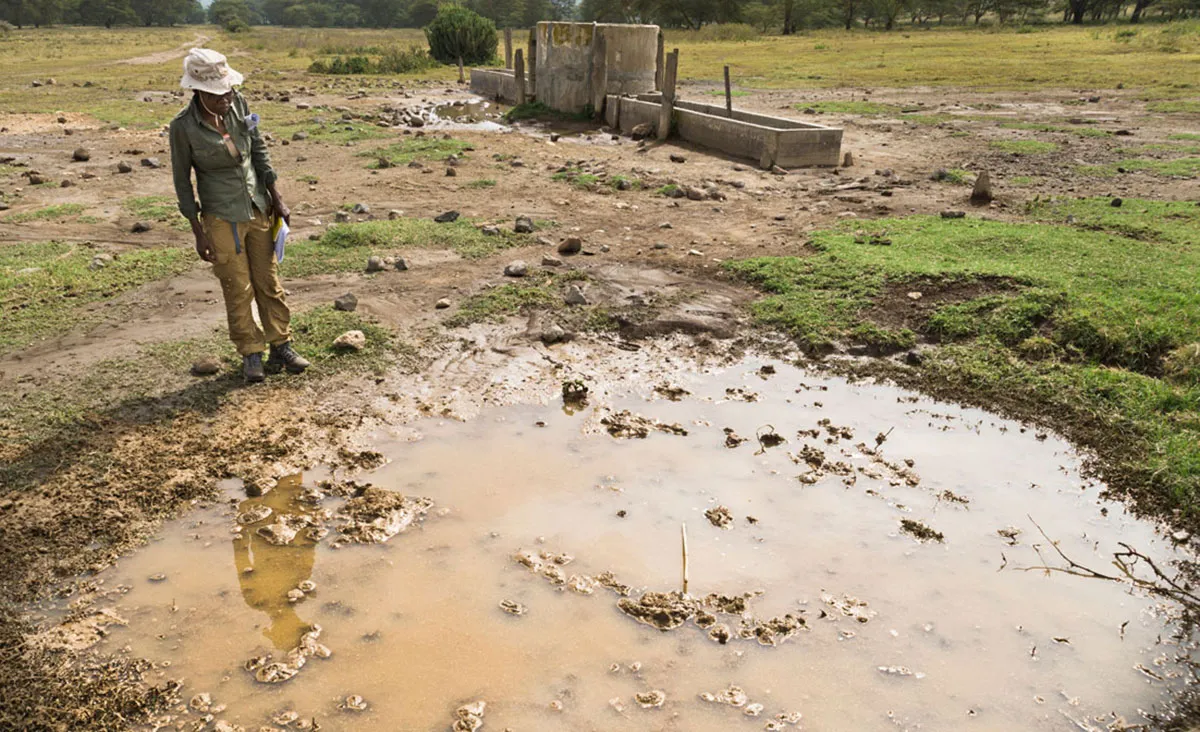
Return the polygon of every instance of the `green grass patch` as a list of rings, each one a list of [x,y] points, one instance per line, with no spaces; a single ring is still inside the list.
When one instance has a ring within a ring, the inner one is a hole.
[[[1033,176],[1015,176],[1008,179],[1007,183],[1012,186],[1019,187],[1028,187],[1038,184],[1041,180],[1040,178]]]
[[[488,289],[465,299],[454,314],[444,322],[449,327],[460,327],[479,322],[499,322],[510,316],[532,309],[544,309],[562,305],[562,299],[553,286],[553,278],[549,281],[508,283]]]
[[[1110,177],[1121,172],[1142,172],[1167,177],[1190,178],[1200,174],[1200,157],[1185,157],[1168,160],[1163,160],[1146,158],[1126,159],[1113,163],[1095,166],[1079,166],[1075,169],[1081,174],[1102,177]]]
[[[898,114],[901,108],[895,105],[864,101],[821,101],[809,103],[802,103],[795,105],[796,109],[803,111],[811,109],[818,113],[872,116]]]
[[[290,246],[281,268],[285,276],[301,277],[318,274],[364,271],[368,256],[389,254],[404,248],[444,249],[454,251],[464,258],[482,258],[504,249],[528,244],[529,236],[502,229],[498,235],[486,236],[470,222],[461,219],[453,223],[439,224],[430,219],[404,218],[333,225],[317,242],[299,242]]]
[[[675,192],[679,190],[679,186],[676,184],[667,184],[655,190],[656,194],[668,197],[674,196]]]
[[[1187,249],[1200,245],[1200,207],[1191,202],[1179,202],[1132,199],[1123,200],[1121,207],[1114,207],[1110,198],[1053,198],[1027,203],[1027,214],[1041,221],[1058,224],[1069,224],[1077,228],[1110,233],[1129,239],[1166,244]]]
[[[39,221],[56,221],[80,215],[87,207],[81,204],[68,203],[48,206],[38,209],[17,213],[9,214],[1,219],[4,223],[17,224]]]
[[[497,185],[497,181],[494,179],[479,179],[469,182],[466,187],[474,189],[483,189],[492,188]]]
[[[94,250],[63,243],[13,243],[0,248],[0,344],[0,352],[12,351],[53,335],[63,334],[89,320],[83,311],[88,304],[109,299],[149,282],[178,274],[192,266],[196,258],[190,248],[160,248],[125,252],[102,268],[93,270],[89,266],[95,254]]]
[[[1200,141],[1200,134],[1196,133],[1175,133],[1168,136],[1168,139],[1172,140],[1193,141]]]
[[[1178,100],[1168,100],[1149,103],[1147,106],[1148,111],[1163,113],[1183,113],[1196,114],[1200,113],[1200,102],[1196,101]]]
[[[390,166],[404,165],[415,160],[434,161],[443,161],[452,156],[462,154],[470,145],[464,141],[427,135],[422,137],[412,137],[385,147],[357,153],[359,157],[369,157],[373,159],[368,168],[378,168],[380,160],[386,159]]]
[[[297,181],[311,185],[315,185],[319,183],[319,179],[317,176],[309,174],[304,175],[300,175],[296,177]]]
[[[571,168],[565,171],[560,171],[555,173],[550,177],[555,181],[568,183],[577,188],[585,190],[590,190],[596,187],[600,183],[600,179],[597,175],[583,172],[577,168]]]
[[[130,198],[123,202],[122,206],[131,215],[139,219],[146,219],[168,223],[171,228],[182,231],[190,230],[190,224],[179,212],[176,199],[170,196],[155,195]]]
[[[543,102],[534,101],[514,106],[504,114],[504,119],[509,122],[513,122],[533,120],[562,121],[583,121],[590,120],[592,116],[590,110],[576,114],[565,113],[551,108]]]
[[[1056,133],[1070,134],[1082,137],[1094,138],[1109,137],[1113,136],[1110,131],[1093,127],[1081,126],[1065,126],[1041,123],[1019,122],[1008,122],[1000,125],[1003,129],[1012,129]]]
[[[726,96],[723,88],[719,89],[711,89],[704,92],[705,95],[723,98]],[[746,91],[735,89],[731,89],[730,96],[735,98],[748,96],[752,93]]]
[[[994,149],[999,150],[1003,152],[1030,155],[1046,154],[1055,152],[1059,147],[1054,143],[1032,140],[1005,140],[1003,141],[991,141],[990,146]]]

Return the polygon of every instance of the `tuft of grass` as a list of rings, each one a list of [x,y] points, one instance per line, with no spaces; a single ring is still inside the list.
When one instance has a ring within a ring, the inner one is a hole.
[[[467,188],[480,189],[492,188],[497,185],[497,181],[494,179],[477,179],[467,184]]]
[[[380,159],[386,159],[391,166],[404,165],[415,160],[440,161],[462,154],[470,145],[462,140],[448,139],[428,135],[421,137],[412,137],[385,147],[357,153],[358,157],[369,157],[373,159],[368,168],[378,168]]]
[[[655,190],[656,194],[669,197],[675,193],[680,187],[676,184],[667,184]]]
[[[1094,127],[1080,126],[1066,126],[1041,123],[1019,122],[1009,122],[999,125],[1005,129],[1012,129],[1045,132],[1071,134],[1082,137],[1098,138],[1112,136],[1112,132]]]
[[[1123,159],[1117,162],[1103,165],[1087,166],[1077,166],[1076,171],[1084,175],[1089,175],[1101,177],[1110,177],[1123,172],[1138,172],[1149,173],[1165,177],[1188,178],[1200,175],[1200,157],[1185,157],[1165,160],[1146,158]]]
[[[0,219],[3,223],[17,224],[38,221],[60,220],[80,215],[87,207],[81,204],[68,203],[48,206],[42,208],[24,212],[10,214]]]
[[[1162,101],[1148,103],[1147,108],[1151,112],[1170,113],[1176,113],[1195,114],[1200,113],[1200,102],[1196,101],[1176,100]]]
[[[1168,139],[1172,140],[1193,141],[1200,141],[1200,133],[1175,133],[1168,136]]]
[[[169,196],[154,195],[150,196],[135,197],[125,200],[122,205],[125,210],[133,216],[140,219],[147,219],[168,223],[170,227],[181,231],[190,230],[190,224],[180,215],[175,199]]]
[[[565,113],[551,108],[542,101],[532,101],[513,107],[504,114],[505,121],[512,122],[535,120],[558,121],[582,121],[591,120],[592,114],[588,111],[576,114]]]
[[[955,185],[972,185],[974,178],[974,174],[969,171],[962,169],[947,169],[945,174],[938,178],[939,181]]]
[[[405,217],[394,220],[341,224],[330,227],[318,242],[300,242],[289,246],[287,256],[281,265],[282,271],[288,276],[300,277],[318,274],[363,271],[369,256],[386,254],[407,248],[444,249],[451,250],[468,259],[482,258],[501,250],[528,243],[529,236],[502,229],[499,235],[486,236],[470,222],[461,219],[452,223],[439,224],[431,220]]]
[[[1032,140],[1004,140],[1002,141],[992,141],[989,145],[993,148],[1008,153],[1027,154],[1032,155],[1053,153],[1059,148],[1056,144],[1048,142]]]
[[[523,282],[509,283],[491,288],[467,298],[460,306],[455,314],[448,318],[444,323],[449,327],[460,327],[481,322],[499,322],[510,316],[532,309],[545,309],[559,306],[563,303],[553,287],[554,278],[538,282]]]
[[[0,248],[0,353],[12,351],[53,335],[67,333],[73,328],[91,321],[84,308],[91,303],[108,300],[144,284],[183,272],[193,265],[196,256],[190,249],[169,247],[125,252],[97,270],[89,267],[96,252],[89,249],[59,242],[42,243],[12,243]]]
[[[704,92],[705,95],[723,98],[725,97],[725,92],[723,88],[718,89],[711,89]],[[735,89],[731,89],[730,96],[734,98],[749,96],[751,92]]]

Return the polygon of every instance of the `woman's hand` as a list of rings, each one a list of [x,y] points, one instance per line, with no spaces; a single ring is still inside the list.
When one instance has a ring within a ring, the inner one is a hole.
[[[212,263],[216,262],[215,250],[211,240],[198,218],[189,219],[195,239],[195,248],[197,253],[201,260]]]
[[[287,223],[290,228],[290,210],[277,190],[272,186],[270,191],[272,202],[272,214],[282,219]]]

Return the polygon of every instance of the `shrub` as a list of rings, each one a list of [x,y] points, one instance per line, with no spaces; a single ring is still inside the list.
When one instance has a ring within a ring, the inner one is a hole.
[[[708,24],[696,32],[694,40],[701,42],[730,41],[746,41],[755,40],[760,37],[760,32],[753,26],[743,23],[727,23],[723,24]]]
[[[462,63],[471,65],[487,63],[495,57],[497,44],[496,28],[493,22],[464,7],[452,5],[442,5],[431,23],[424,29],[432,57],[444,64],[457,64],[461,58]]]
[[[425,50],[414,45],[407,49],[393,48],[383,50],[379,60],[373,61],[369,56],[359,55],[344,57],[340,55],[328,60],[316,60],[309,66],[309,72],[320,74],[401,74],[427,70],[438,64]]]

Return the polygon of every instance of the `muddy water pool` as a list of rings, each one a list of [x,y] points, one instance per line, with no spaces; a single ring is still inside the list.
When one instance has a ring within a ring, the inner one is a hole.
[[[1106,570],[1120,540],[1168,563],[1176,549],[1080,475],[1080,460],[1067,443],[989,414],[932,401],[896,388],[822,378],[779,363],[769,376],[752,360],[728,369],[676,373],[667,381],[691,393],[646,390],[575,411],[558,404],[490,409],[468,423],[429,420],[372,438],[389,463],[355,480],[434,502],[424,519],[381,544],[342,543],[336,516],[346,499],[300,500],[332,476],[318,471],[291,478],[261,498],[249,499],[230,485],[230,503],[194,512],[102,576],[108,587],[129,587],[114,609],[129,624],[113,628],[100,647],[170,663],[150,673],[184,680],[185,699],[205,691],[226,721],[257,730],[285,711],[332,730],[449,730],[461,705],[484,700],[483,730],[716,730],[777,728],[819,730],[1065,730],[1137,721],[1178,682],[1168,606],[1118,584],[1021,569],[1054,559],[1033,520],[1076,561]],[[751,594],[746,613],[758,621],[792,617],[774,646],[738,637],[741,618],[704,609],[734,635],[721,645],[691,620],[668,632],[640,623],[618,608],[619,594],[602,586],[584,595],[523,566],[513,555],[570,554],[563,577],[593,578],[610,571],[636,601],[645,590],[671,592],[681,585],[681,523],[687,526],[690,594]],[[243,665],[254,657],[283,658],[316,623],[329,658],[313,655],[287,682],[262,684]],[[276,518],[235,528],[259,504],[301,517],[301,532],[286,545],[274,546],[255,532]],[[645,438],[613,438],[604,416],[625,409],[688,431],[686,437],[653,428]],[[704,700],[733,685],[747,697],[741,707]],[[922,542],[901,527],[905,518],[944,537]],[[765,450],[754,436],[774,431],[787,441]],[[661,706],[641,707],[635,694],[665,693]],[[318,541],[305,522],[333,530]],[[500,609],[504,600],[522,606],[521,616]],[[197,720],[195,711],[170,721]]]

